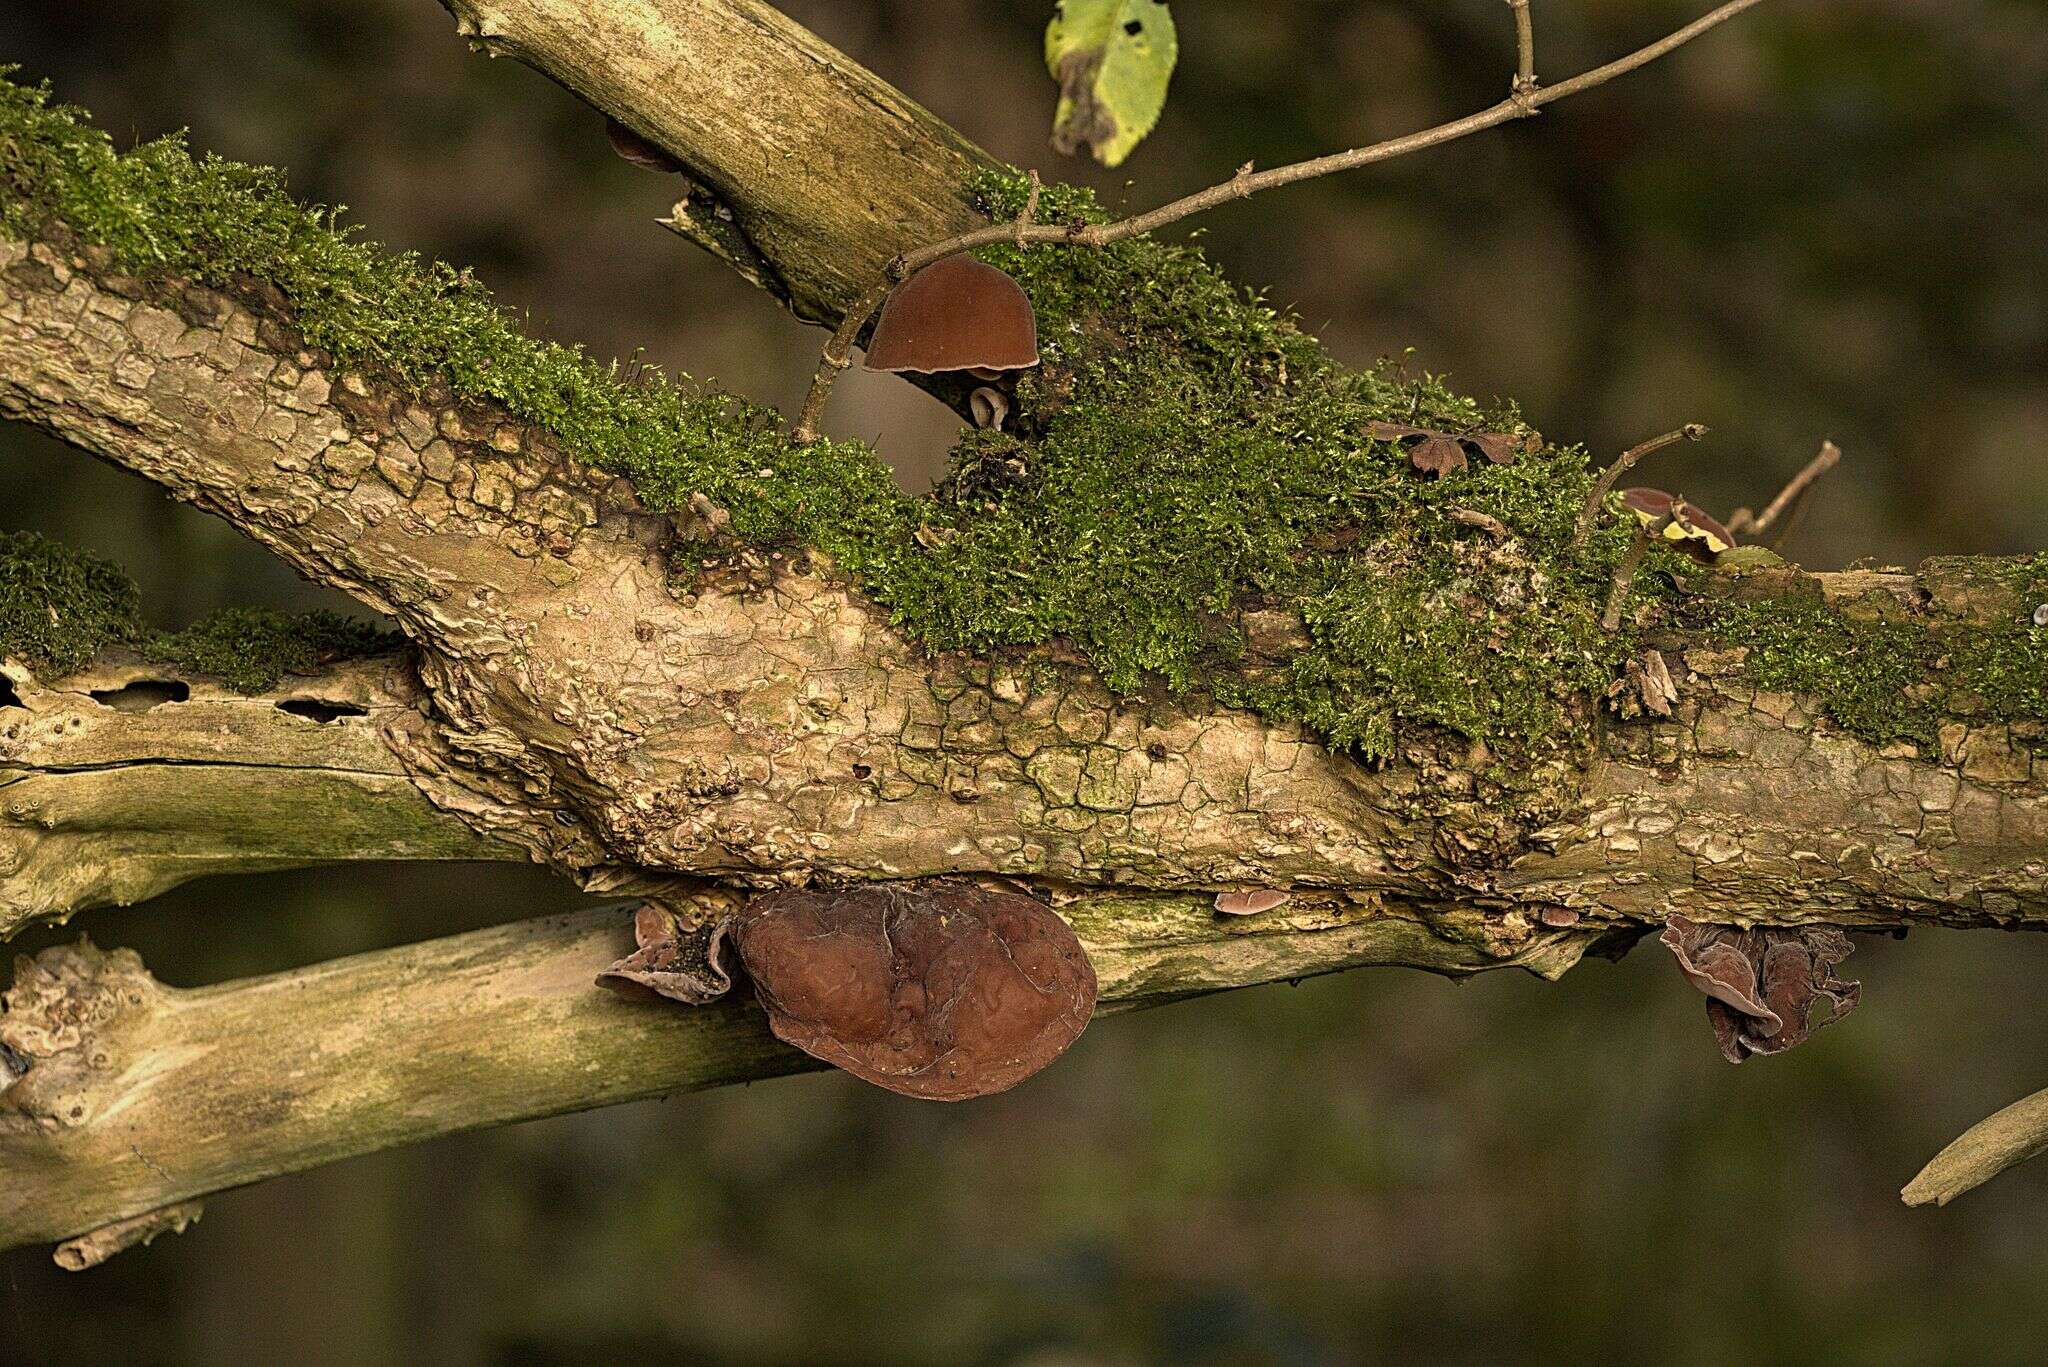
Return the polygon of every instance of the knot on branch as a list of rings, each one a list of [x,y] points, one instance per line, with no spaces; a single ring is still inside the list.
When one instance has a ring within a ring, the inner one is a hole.
[[[29,1115],[42,1129],[78,1125],[86,1119],[82,1106],[64,1103],[62,1085],[80,1073],[107,1066],[110,1053],[100,1045],[107,1026],[123,1014],[143,1009],[162,989],[132,950],[103,951],[83,939],[17,961],[13,986],[0,997],[0,1075],[10,1106]]]

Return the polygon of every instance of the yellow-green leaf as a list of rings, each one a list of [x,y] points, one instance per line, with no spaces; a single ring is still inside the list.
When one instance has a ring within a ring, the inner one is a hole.
[[[1046,32],[1046,64],[1061,86],[1054,122],[1053,146],[1063,154],[1074,154],[1084,147],[1104,166],[1117,166],[1157,123],[1178,52],[1175,28],[1166,0],[1060,0]]]

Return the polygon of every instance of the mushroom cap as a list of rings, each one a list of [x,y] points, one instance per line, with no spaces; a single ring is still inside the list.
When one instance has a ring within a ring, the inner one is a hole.
[[[627,162],[640,168],[663,173],[680,173],[683,169],[682,164],[665,150],[619,122],[608,118],[606,122],[607,137],[615,153]]]
[[[864,365],[870,371],[931,373],[975,369],[1002,371],[1031,367],[1039,363],[1034,310],[1021,287],[1009,275],[966,254],[957,252],[925,267],[891,290],[867,344]]]
[[[957,882],[922,886],[779,891],[752,900],[733,922],[732,938],[777,1038],[880,1087],[923,1099],[958,1100],[1006,1090],[1054,1060],[1085,1030],[1095,1004],[1097,980],[1084,951],[1064,919],[1034,899]]]
[[[1668,517],[1661,534],[1665,539],[1680,543],[1692,543],[1710,555],[1717,555],[1735,547],[1735,536],[1719,521],[1684,499],[1656,489],[1639,487],[1622,491],[1623,503],[1644,527],[1651,527]]]

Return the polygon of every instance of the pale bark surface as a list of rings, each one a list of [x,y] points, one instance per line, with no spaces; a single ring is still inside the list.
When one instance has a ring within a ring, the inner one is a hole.
[[[1111,1002],[1146,1002],[1372,963],[1462,972],[1513,964],[1555,976],[1604,935],[1621,943],[1670,914],[1771,923],[2037,925],[2048,919],[2048,761],[2030,724],[1990,722],[1930,679],[1950,716],[1937,754],[1864,742],[1826,721],[1820,700],[1759,691],[1734,652],[1669,642],[1680,697],[1674,717],[1604,725],[1583,756],[1557,759],[1512,796],[1484,780],[1485,755],[1430,741],[1377,768],[1327,750],[1299,727],[1186,699],[1117,697],[1059,651],[991,660],[927,656],[815,553],[747,554],[678,591],[667,563],[680,529],[534,425],[331,368],[261,296],[126,279],[63,241],[0,241],[0,413],[29,422],[229,520],[305,573],[395,617],[418,651],[241,700],[191,679],[188,698],[132,713],[92,695],[136,677],[111,660],[72,680],[9,670],[21,706],[0,710],[0,935],[32,919],[145,896],[192,874],[351,858],[533,857],[599,890],[657,889],[682,904],[815,877],[989,876],[1047,896],[1077,924]],[[459,1129],[786,1071],[801,1063],[741,1004],[691,1011],[616,1002],[591,981],[628,943],[626,916],[579,912],[195,992],[163,989],[129,956],[52,950],[18,980],[0,1024],[0,1245],[81,1234],[262,1177]],[[531,63],[678,156],[701,190],[678,209],[695,235],[806,317],[832,319],[895,252],[976,223],[960,189],[982,154],[839,54],[751,0],[650,0],[593,9],[564,0],[446,1],[473,40]],[[1964,565],[1931,563],[1920,575],[1785,575],[1774,589],[1994,624],[2016,612]],[[1282,909],[1237,921],[1211,913],[1215,889],[1291,888]],[[277,706],[298,692],[363,710],[325,723]],[[299,808],[323,814],[319,831],[289,829]]]

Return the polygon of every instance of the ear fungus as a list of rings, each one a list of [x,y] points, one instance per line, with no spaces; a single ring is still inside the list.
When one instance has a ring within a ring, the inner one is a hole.
[[[731,937],[778,1038],[876,1085],[918,1099],[958,1100],[1007,1090],[1051,1062],[1083,1032],[1093,1012],[1097,987],[1095,974],[1075,934],[1052,909],[1028,897],[951,883],[913,887],[860,887],[831,891],[784,890],[753,899],[734,919]]]

